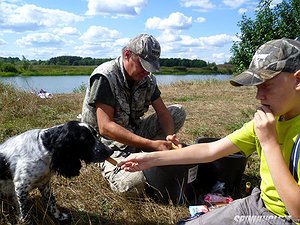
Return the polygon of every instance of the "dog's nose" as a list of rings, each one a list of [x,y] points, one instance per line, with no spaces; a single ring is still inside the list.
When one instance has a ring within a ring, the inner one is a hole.
[[[96,162],[102,162],[112,155],[114,151],[110,148],[99,141],[99,142],[96,143],[95,148],[95,156],[93,161]]]
[[[114,152],[112,149],[107,146],[103,144],[105,147],[106,156],[108,156],[106,158],[110,157]]]

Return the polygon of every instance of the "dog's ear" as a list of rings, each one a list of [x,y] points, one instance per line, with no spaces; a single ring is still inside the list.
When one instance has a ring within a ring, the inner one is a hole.
[[[78,154],[78,148],[74,147],[76,145],[76,141],[79,137],[78,132],[78,121],[72,121],[62,125],[58,126],[48,129],[45,133],[43,140],[43,142],[47,147],[52,154],[51,168],[58,173],[58,174],[69,178],[74,176],[78,176],[80,172],[81,166],[80,158]]]
[[[42,131],[41,137],[43,145],[51,152],[54,151],[55,146],[58,138],[61,134],[63,126],[64,125],[60,125],[46,129],[43,133]]]

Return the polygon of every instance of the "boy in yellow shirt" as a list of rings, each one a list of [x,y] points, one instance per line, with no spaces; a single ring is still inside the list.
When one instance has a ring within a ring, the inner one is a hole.
[[[226,224],[295,224],[300,222],[300,197],[299,164],[300,140],[296,141],[300,131],[300,41],[283,38],[267,42],[257,50],[248,69],[230,81],[233,86],[257,86],[256,98],[260,101],[261,105],[257,110],[252,121],[245,124],[242,128],[215,142],[191,145],[179,151],[168,151],[134,154],[123,160],[118,166],[127,171],[139,171],[155,166],[181,164],[189,164],[210,162],[233,153],[241,152],[247,156],[257,150],[260,157],[260,168],[261,182],[260,189],[255,188],[249,197],[237,200],[227,206],[212,211],[191,220],[181,220],[178,224],[196,225],[203,224],[215,225]]]

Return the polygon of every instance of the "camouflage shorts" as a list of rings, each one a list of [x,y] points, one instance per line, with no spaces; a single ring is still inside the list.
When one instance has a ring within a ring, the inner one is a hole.
[[[112,190],[123,193],[128,193],[129,195],[140,194],[143,190],[146,179],[143,174],[143,172],[137,172],[131,173],[120,170],[108,162],[104,161],[106,162],[101,163],[100,166],[102,170],[102,174],[108,181]],[[146,138],[154,140],[161,139],[165,139],[165,136],[159,124],[158,118],[155,112],[141,121],[140,127],[135,133]],[[180,105],[170,105],[168,109],[174,121],[175,132],[176,134],[183,125],[185,121],[186,115],[184,108]],[[107,145],[113,149],[114,149],[114,153],[111,157],[118,161],[118,162],[127,157],[131,152],[137,152],[137,150],[131,147],[129,147],[117,142],[111,142]]]

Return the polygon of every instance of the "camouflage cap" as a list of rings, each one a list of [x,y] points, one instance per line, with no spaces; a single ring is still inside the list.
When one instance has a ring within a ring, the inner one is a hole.
[[[273,40],[268,42],[264,44],[258,49],[253,57],[248,69],[231,80],[230,83],[235,86],[247,86],[258,85],[274,77],[282,72],[295,72],[300,69],[300,41],[284,38],[281,39]]]
[[[141,64],[146,71],[151,72],[158,72],[160,71],[160,67],[159,60],[161,50],[159,42],[151,35],[145,34],[140,34],[130,40],[126,47],[135,54],[139,57]]]

